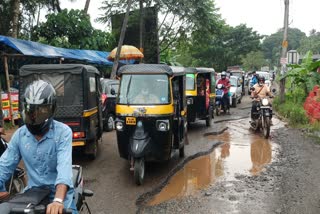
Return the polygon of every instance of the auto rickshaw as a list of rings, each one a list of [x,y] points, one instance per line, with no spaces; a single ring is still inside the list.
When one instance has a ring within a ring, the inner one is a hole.
[[[171,67],[161,64],[137,64],[133,65],[126,65],[120,68],[117,75],[120,79],[120,87],[116,107],[116,117],[115,124],[117,136],[117,141],[120,157],[130,160],[130,169],[134,175],[134,180],[137,185],[142,185],[145,174],[145,161],[165,161],[170,159],[173,154],[174,150],[179,150],[179,157],[184,157],[184,146],[187,139],[186,100],[185,102],[185,68],[181,67]]]
[[[69,125],[73,132],[73,147],[84,151],[90,159],[95,159],[97,155],[97,148],[98,141],[102,138],[103,128],[102,122],[101,97],[100,72],[93,66],[78,64],[36,64],[32,65],[26,65],[21,67],[19,72],[20,78],[19,80],[20,84],[19,96],[20,102],[20,111],[22,108],[23,94],[27,85],[33,81],[39,79],[49,82],[53,85],[56,91],[57,99],[57,109],[54,116],[54,119]]]
[[[187,68],[186,73],[186,89],[187,111],[187,119],[189,124],[198,120],[206,120],[206,126],[211,126],[214,115],[214,108],[215,86],[215,70],[212,68]]]

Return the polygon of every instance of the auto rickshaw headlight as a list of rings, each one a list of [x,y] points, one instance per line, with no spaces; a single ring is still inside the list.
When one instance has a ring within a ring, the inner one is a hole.
[[[156,122],[156,126],[158,131],[168,131],[170,129],[169,120],[157,120]]]
[[[116,124],[116,129],[119,131],[123,131],[123,126],[124,128],[123,123],[124,122],[118,121],[117,121]]]
[[[188,98],[187,101],[187,105],[189,105],[193,104],[193,99],[192,98]]]

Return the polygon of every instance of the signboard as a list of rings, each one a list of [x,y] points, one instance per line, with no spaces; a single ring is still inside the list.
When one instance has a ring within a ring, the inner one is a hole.
[[[8,93],[3,93],[1,94],[2,102],[2,107],[4,120],[11,120],[10,106],[10,102],[9,95]],[[18,92],[11,92],[12,109],[13,113],[13,119],[15,120],[19,118],[18,107],[19,97]]]
[[[287,58],[281,58],[280,60],[280,64],[287,64]]]

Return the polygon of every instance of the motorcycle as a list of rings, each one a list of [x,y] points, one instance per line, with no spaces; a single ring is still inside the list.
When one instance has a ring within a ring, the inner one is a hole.
[[[15,194],[23,192],[25,185],[24,179],[25,173],[24,169],[17,167],[12,175],[10,179],[6,184],[6,188],[8,191],[8,196],[11,195],[15,195]],[[1,132],[0,134],[0,156],[3,154],[8,147],[8,143],[6,141],[1,135]]]
[[[46,212],[46,207],[49,203],[49,195],[52,191],[46,187],[36,187],[27,190],[23,193],[16,195],[9,200],[5,201],[9,211],[9,213],[24,213],[41,214]],[[73,177],[73,182],[75,193],[73,199],[77,209],[81,213],[86,213],[91,214],[91,211],[85,198],[93,196],[92,190],[84,189],[83,181],[82,168],[80,165],[72,165]],[[65,209],[63,213],[72,213],[71,209]]]
[[[223,91],[224,87],[223,84],[218,84],[216,87],[216,92],[215,105],[216,115],[219,116],[223,110],[224,113],[226,113],[226,110],[224,102],[223,103],[224,89]]]
[[[255,131],[257,131],[261,128],[263,130],[263,134],[266,139],[269,137],[270,133],[271,119],[272,113],[272,109],[270,101],[269,102],[268,98],[261,98],[263,99],[252,101],[255,102],[256,102],[256,112],[253,112],[253,117],[255,117],[251,119],[254,121],[250,121],[251,128]]]

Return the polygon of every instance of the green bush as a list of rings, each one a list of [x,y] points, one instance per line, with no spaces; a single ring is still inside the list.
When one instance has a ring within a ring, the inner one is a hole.
[[[307,117],[302,103],[297,104],[297,103],[292,100],[288,99],[286,101],[284,104],[280,104],[279,98],[277,96],[274,100],[273,105],[276,111],[282,116],[288,119],[290,125],[297,126],[304,125],[309,123],[308,117]]]

